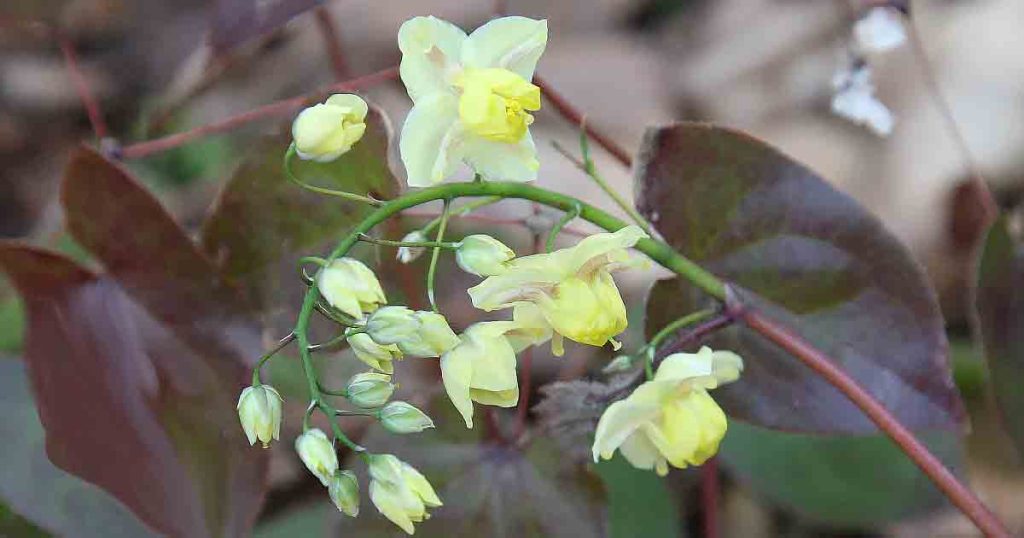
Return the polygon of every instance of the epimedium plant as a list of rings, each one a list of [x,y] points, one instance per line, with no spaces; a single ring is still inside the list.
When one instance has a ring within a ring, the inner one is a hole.
[[[603,182],[581,137],[582,167],[634,222],[624,222],[574,196],[532,186],[540,165],[530,128],[542,97],[532,75],[547,42],[547,22],[518,17],[497,18],[469,34],[434,17],[416,17],[398,31],[401,77],[413,103],[398,142],[409,188],[404,194],[387,171],[388,120],[355,94],[336,94],[302,111],[293,122],[290,142],[279,139],[252,170],[243,168],[223,192],[196,245],[126,172],[95,152],[81,149],[71,161],[62,194],[69,229],[105,272],[21,244],[0,244],[0,263],[27,301],[30,324],[26,355],[51,458],[57,465],[108,490],[159,533],[192,536],[245,534],[261,503],[267,454],[244,444],[268,446],[281,437],[283,393],[263,382],[262,368],[295,343],[309,399],[295,450],[341,513],[355,517],[360,513],[360,479],[338,456],[339,444],[357,456],[369,471],[369,498],[382,515],[410,534],[444,502],[426,475],[396,456],[359,444],[338,418],[368,416],[392,434],[413,435],[434,427],[434,420],[411,403],[393,399],[399,359],[438,359],[446,396],[469,429],[478,406],[513,407],[521,400],[518,358],[530,347],[549,344],[556,357],[569,345],[610,346],[620,355],[608,365],[609,379],[550,384],[538,409],[543,429],[595,462],[618,451],[634,468],[657,473],[702,464],[715,455],[732,419],[768,429],[818,433],[886,433],[987,535],[1007,535],[999,522],[909,430],[960,427],[963,412],[950,379],[942,323],[932,292],[912,258],[874,218],[802,166],[756,140],[724,128],[683,124],[650,129],[636,161],[636,209]],[[261,356],[254,310],[270,301],[261,270],[285,254],[315,248],[327,229],[349,231],[326,255],[299,259],[305,291],[292,332]],[[514,198],[562,212],[547,233],[546,252],[520,256],[495,238],[479,232],[452,239],[452,222],[485,206]],[[624,350],[616,337],[627,328],[626,308],[612,274],[653,261],[676,275],[655,285],[647,302],[646,343]],[[402,264],[429,254],[425,279],[429,310],[394,303],[388,279],[352,253],[360,243],[393,250]],[[457,332],[439,307],[434,284],[447,253],[462,271],[483,279],[466,292],[481,319]],[[318,371],[312,355],[347,344],[370,371],[356,374],[341,389]],[[396,241],[383,238],[382,225],[409,210],[435,201],[444,204],[441,215]],[[141,493],[122,471],[106,465],[108,439],[128,439],[123,466],[160,484]],[[555,241],[576,220],[604,229],[560,250]],[[97,430],[82,430],[59,405],[71,393]],[[310,329],[316,317],[335,327],[336,337],[314,344]],[[725,450],[724,461],[742,473],[760,472],[737,451]],[[319,205],[305,193],[345,200],[344,211]],[[813,456],[818,448],[775,440],[774,446]],[[235,420],[224,386],[239,388]],[[471,181],[450,181],[464,163],[473,173]],[[313,427],[316,413],[327,419],[328,431]]]

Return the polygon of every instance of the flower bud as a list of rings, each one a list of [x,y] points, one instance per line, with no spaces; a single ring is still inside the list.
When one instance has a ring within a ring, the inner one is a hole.
[[[367,333],[359,333],[348,337],[347,340],[356,357],[371,367],[387,374],[393,373],[392,359],[402,359],[401,349],[394,345],[383,345],[376,343]]]
[[[450,327],[445,317],[438,313],[426,311],[416,311],[415,316],[419,324],[417,332],[412,338],[398,342],[397,344],[404,354],[408,356],[421,358],[438,357],[459,343],[459,339]]]
[[[357,142],[361,139],[366,129],[365,120],[368,110],[367,104],[360,97],[350,94],[337,94],[331,96],[323,103],[304,109],[296,118],[291,129],[297,155],[304,160],[313,160],[319,162],[329,162],[344,154]]]
[[[427,250],[423,247],[403,247],[398,247],[396,258],[400,263],[408,264],[414,261],[422,255]],[[415,230],[402,238],[402,242],[424,242],[429,240],[421,230]]]
[[[350,380],[347,386],[347,398],[353,404],[362,408],[374,408],[382,406],[388,401],[394,390],[394,386],[390,381],[389,375],[372,372],[356,374]]]
[[[378,417],[382,425],[390,432],[399,434],[418,433],[425,429],[435,427],[430,417],[414,406],[404,401],[395,401],[387,404],[378,412]]]
[[[488,235],[476,234],[464,238],[456,252],[456,262],[463,270],[474,275],[486,277],[501,274],[506,271],[505,263],[515,257],[515,253],[508,247],[496,239]]]
[[[325,487],[329,485],[332,477],[338,469],[338,458],[332,443],[320,429],[315,428],[306,431],[295,440],[295,448],[307,469],[317,477]]]
[[[317,286],[324,299],[333,307],[353,318],[360,319],[363,314],[375,311],[379,305],[386,304],[387,301],[382,288],[374,273],[364,264],[356,259],[345,257],[333,261],[330,265],[320,270],[317,277]]]
[[[367,334],[377,343],[383,345],[390,345],[414,338],[419,329],[419,322],[416,317],[415,312],[408,308],[400,306],[385,306],[377,310],[368,317],[366,325]]]
[[[269,385],[262,384],[257,386],[252,386],[243,390],[237,404],[237,409],[242,428],[252,446],[258,438],[261,442],[265,449],[271,440],[279,439],[280,433],[282,404],[283,400],[279,393]]]
[[[360,502],[358,481],[354,473],[348,470],[335,472],[328,486],[329,495],[332,501],[339,510],[349,516],[354,517],[358,515]]]
[[[390,454],[369,456],[369,473],[371,478],[370,489],[371,500],[382,514],[409,534],[414,534],[414,524],[428,518],[427,509],[442,506],[442,502],[426,478],[413,467]]]

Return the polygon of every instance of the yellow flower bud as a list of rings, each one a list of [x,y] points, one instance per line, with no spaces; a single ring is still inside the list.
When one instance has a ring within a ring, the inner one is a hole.
[[[500,274],[506,271],[506,263],[515,257],[514,251],[493,237],[481,234],[467,236],[461,241],[456,253],[456,262],[463,270],[474,275],[487,277]]]
[[[399,434],[418,433],[426,429],[435,427],[433,421],[423,412],[414,406],[403,401],[395,401],[387,404],[379,410],[378,417],[382,425],[390,432]]]
[[[349,516],[354,517],[358,515],[360,502],[358,481],[354,473],[347,471],[337,471],[332,477],[327,490],[332,501],[339,510]]]
[[[237,410],[241,424],[251,446],[255,443],[258,438],[261,442],[263,447],[267,447],[271,440],[279,439],[280,435],[281,415],[283,399],[277,391],[269,385],[261,384],[261,385],[248,387],[242,391],[237,404]]]
[[[372,372],[358,374],[352,377],[347,386],[347,399],[353,404],[362,408],[376,408],[384,405],[392,395],[395,387],[390,381],[389,375]]]
[[[317,283],[319,291],[326,301],[333,307],[353,318],[361,318],[363,314],[375,311],[379,305],[386,304],[387,301],[382,288],[373,271],[360,261],[352,258],[345,257],[333,261],[330,265],[321,269],[317,277]]]
[[[382,514],[411,536],[415,532],[414,523],[420,522],[430,516],[425,509],[441,506],[442,502],[424,476],[411,466],[390,454],[369,456],[369,471],[371,482],[369,487],[371,500]]]
[[[332,443],[320,429],[315,428],[306,431],[295,439],[295,449],[308,470],[316,476],[325,487],[329,486],[332,477],[338,469],[338,458]]]
[[[367,318],[366,327],[367,334],[377,343],[383,345],[393,345],[416,337],[420,325],[415,312],[405,306],[385,306],[377,310]]]
[[[366,128],[364,121],[368,111],[367,104],[360,97],[350,94],[337,94],[331,96],[323,103],[304,109],[296,118],[292,127],[292,132],[297,155],[302,159],[328,163],[345,153],[362,138]]]
[[[715,352],[705,346],[697,354],[677,353],[664,359],[653,380],[643,383],[627,398],[611,404],[603,414],[598,424],[592,449],[594,460],[610,459],[617,449],[634,466],[641,469],[655,469],[660,476],[667,474],[669,465],[679,468],[701,464],[716,453],[727,428],[727,421],[725,415],[708,393],[708,390],[737,379],[742,369],[742,359],[732,352]]]
[[[416,333],[412,338],[396,343],[406,356],[425,358],[438,357],[459,343],[459,339],[450,327],[445,317],[438,313],[426,311],[416,311],[415,316],[419,325]]]
[[[356,357],[371,367],[387,374],[393,373],[393,359],[402,359],[402,354],[399,348],[394,345],[382,345],[377,343],[366,333],[359,333],[348,337],[347,340]]]

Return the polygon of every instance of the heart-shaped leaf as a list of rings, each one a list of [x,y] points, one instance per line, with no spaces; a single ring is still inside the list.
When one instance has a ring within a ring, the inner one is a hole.
[[[885,436],[821,436],[793,434],[768,430],[732,421],[720,450],[721,461],[744,483],[773,503],[796,512],[818,522],[847,527],[873,527],[946,505],[945,497],[907,456]],[[958,437],[951,432],[938,432],[922,437],[925,444],[950,468],[957,469],[961,464],[962,449]]]
[[[902,245],[868,212],[803,166],[756,139],[731,130],[704,125],[684,124],[648,130],[636,171],[637,207],[674,248],[737,287],[743,300],[796,331],[829,356],[910,428],[955,428],[963,418],[963,408],[952,382],[942,319],[933,293],[922,271]],[[740,381],[715,392],[730,416],[771,428],[800,431],[863,433],[877,431],[873,424],[847,399],[800,362],[746,327],[732,327],[713,336],[711,345],[735,351],[744,357],[746,368]],[[688,283],[676,280],[659,282],[649,295],[647,331],[660,328],[705,301]]]
[[[244,288],[264,306],[280,293],[283,283],[276,278],[285,274],[289,283],[297,281],[294,269],[281,269],[282,260],[292,268],[294,253],[321,245],[327,239],[341,237],[352,226],[364,218],[373,208],[367,205],[306,191],[288,180],[282,170],[282,161],[290,141],[290,133],[264,139],[250,154],[225,186],[202,230],[202,249],[216,260],[224,275]],[[292,168],[296,176],[306,183],[330,189],[370,195],[379,199],[388,199],[398,194],[401,188],[389,165],[391,129],[387,119],[377,107],[371,106],[366,120],[367,128],[363,138],[347,153],[327,164],[294,159]]]
[[[977,323],[990,373],[991,384],[1007,430],[1022,455],[1024,455],[1024,391],[1020,388],[1024,380],[1024,252],[1011,234],[1006,219],[1002,217],[992,225],[986,238],[980,260],[976,292]]]

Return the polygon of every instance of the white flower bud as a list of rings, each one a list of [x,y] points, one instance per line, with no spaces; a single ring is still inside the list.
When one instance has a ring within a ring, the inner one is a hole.
[[[380,284],[374,273],[364,263],[352,258],[344,257],[333,261],[329,266],[320,270],[317,277],[317,286],[324,299],[333,307],[353,318],[360,319],[363,314],[375,311],[379,305],[386,304],[387,300]]]
[[[416,311],[415,316],[419,324],[417,332],[413,337],[397,343],[398,346],[406,356],[424,358],[437,357],[459,344],[459,339],[450,327],[445,317],[438,313],[426,311]]]
[[[836,90],[831,103],[831,108],[834,113],[855,123],[867,127],[878,136],[887,136],[892,132],[895,121],[891,112],[875,95],[875,88],[872,82],[870,69],[866,66],[854,66],[837,73],[833,80],[833,85]]]
[[[350,380],[347,386],[347,398],[353,404],[362,408],[376,408],[384,405],[392,395],[395,387],[390,381],[390,375],[369,372],[355,375]]]
[[[399,434],[418,433],[425,429],[435,427],[430,417],[414,406],[404,401],[395,401],[387,404],[378,412],[378,417],[382,425],[390,432]]]
[[[258,438],[261,442],[265,449],[271,440],[279,439],[280,433],[282,404],[283,400],[279,393],[270,385],[260,384],[262,385],[248,387],[242,391],[237,404],[237,409],[241,425],[251,445],[255,444]]]
[[[389,374],[393,373],[392,359],[402,359],[401,349],[394,345],[382,345],[377,343],[366,333],[358,333],[347,338],[347,340],[356,357],[371,367],[382,372]]]
[[[396,259],[401,263],[408,264],[414,261],[422,255],[427,250],[423,247],[399,247],[397,250]],[[419,230],[415,230],[402,238],[402,242],[424,242],[430,240]]]
[[[367,334],[376,342],[382,345],[391,345],[406,340],[414,338],[419,330],[419,322],[414,311],[402,306],[386,306],[377,310],[368,317],[366,325]]]
[[[301,459],[309,471],[315,475],[325,487],[329,486],[332,477],[338,469],[338,462],[337,455],[332,443],[320,429],[315,428],[306,431],[295,439],[295,448]]]
[[[857,46],[862,52],[884,52],[900,46],[906,41],[906,35],[901,14],[896,9],[880,6],[871,9],[854,24],[853,31]]]
[[[482,234],[476,234],[464,238],[456,252],[456,262],[463,270],[474,275],[486,277],[501,274],[506,271],[505,263],[514,258],[515,254],[510,248],[491,236]]]
[[[334,474],[328,486],[329,495],[332,501],[339,510],[349,516],[354,517],[358,516],[360,502],[358,481],[354,473],[347,471],[339,471]]]
[[[297,155],[304,160],[312,160],[320,162],[329,162],[344,154],[357,142],[361,139],[366,129],[365,120],[368,110],[367,104],[360,97],[350,94],[337,94],[331,96],[323,103],[304,109],[296,118],[291,129]]]

